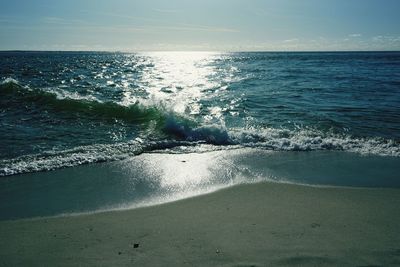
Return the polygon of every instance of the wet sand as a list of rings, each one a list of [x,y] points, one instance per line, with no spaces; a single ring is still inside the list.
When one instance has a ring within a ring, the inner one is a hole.
[[[272,183],[260,183],[248,185],[240,185],[205,195],[156,206],[135,209],[65,217],[30,219],[0,222],[0,266],[400,266],[400,189],[375,189],[332,187],[317,187]]]

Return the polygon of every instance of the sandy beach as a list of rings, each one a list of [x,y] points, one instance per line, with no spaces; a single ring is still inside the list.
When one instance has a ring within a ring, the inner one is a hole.
[[[400,267],[400,0],[327,0],[323,1],[305,0],[134,1],[38,0],[34,1],[0,1],[0,267],[71,267],[170,266],[239,267],[279,266]]]
[[[400,232],[398,226],[400,219],[400,189],[374,189],[331,187],[314,187],[274,183],[259,183],[248,185],[240,185],[205,195],[156,206],[120,211],[115,211],[75,216],[31,219],[0,222],[0,266],[398,266],[400,262]]]

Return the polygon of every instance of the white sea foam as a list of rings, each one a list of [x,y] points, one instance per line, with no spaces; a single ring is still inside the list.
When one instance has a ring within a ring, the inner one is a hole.
[[[135,140],[130,142],[114,144],[101,144],[86,146],[82,146],[71,149],[60,151],[47,151],[41,154],[28,155],[19,157],[14,159],[0,161],[0,176],[12,175],[29,172],[44,171],[52,170],[65,167],[69,167],[84,164],[121,159],[141,153],[143,148],[140,141]]]
[[[173,132],[183,140],[179,141],[171,140],[150,141],[138,138],[129,142],[113,144],[99,144],[87,146],[83,146],[61,151],[47,151],[41,154],[22,156],[14,159],[0,160],[0,176],[12,175],[29,172],[44,171],[90,163],[119,160],[145,152],[157,150],[164,150],[168,153],[183,153],[204,152],[216,150],[223,148],[229,149],[241,147],[247,147],[260,148],[277,151],[308,151],[331,150],[352,152],[365,155],[387,156],[400,157],[400,145],[392,140],[387,140],[375,138],[355,138],[350,136],[330,135],[320,135],[309,130],[305,131],[292,131],[277,129],[240,130],[238,129],[229,131],[225,128],[214,125],[191,128],[170,120],[167,130]],[[179,147],[183,149],[172,149]]]
[[[400,144],[392,140],[388,140],[380,138],[358,138],[347,135],[331,134],[324,134],[318,131],[306,130],[293,131],[278,129],[271,129],[249,130],[243,130],[231,131],[229,134],[230,138],[233,142],[252,147],[261,147],[274,150],[287,151],[302,151],[325,150],[336,150],[354,152],[361,154],[367,154],[383,156],[400,156]]]
[[[10,77],[7,78],[0,82],[0,84],[4,84],[13,83],[19,85],[19,82],[16,80]]]
[[[353,137],[349,135],[329,134],[314,130],[294,130],[267,128],[257,129],[228,129],[224,126],[214,125],[209,125],[197,127],[190,127],[179,123],[171,118],[166,125],[166,131],[176,135],[189,141],[201,141],[212,144],[219,145],[239,145],[249,147],[263,148],[281,151],[302,151],[325,150],[336,150],[383,156],[400,156],[400,144],[390,139],[376,138],[370,137],[366,138],[358,137]]]

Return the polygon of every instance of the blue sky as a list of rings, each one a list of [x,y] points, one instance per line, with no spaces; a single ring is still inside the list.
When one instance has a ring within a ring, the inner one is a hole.
[[[129,51],[152,50],[207,50],[240,51],[266,50],[270,51],[339,50],[400,50],[400,0],[201,0],[194,1],[186,0],[146,0],[142,1],[128,0],[71,0],[67,1],[49,0],[0,0],[0,50],[18,49],[25,50],[120,50]]]

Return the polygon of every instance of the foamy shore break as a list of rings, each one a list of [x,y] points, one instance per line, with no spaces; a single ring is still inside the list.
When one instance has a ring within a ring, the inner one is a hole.
[[[129,210],[106,212],[86,215],[7,221],[0,222],[0,266],[398,266],[400,262],[400,234],[398,226],[400,219],[400,190],[396,189],[328,187],[314,187],[264,182],[256,184],[235,186],[209,194],[160,205]]]

